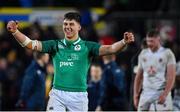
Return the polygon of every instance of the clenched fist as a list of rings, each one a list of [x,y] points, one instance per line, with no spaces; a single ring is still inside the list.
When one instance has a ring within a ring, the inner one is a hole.
[[[134,37],[133,33],[129,32],[125,32],[124,35],[124,42],[127,44],[134,42]]]
[[[9,21],[7,25],[7,30],[12,33],[15,33],[18,29],[18,22],[16,21]]]

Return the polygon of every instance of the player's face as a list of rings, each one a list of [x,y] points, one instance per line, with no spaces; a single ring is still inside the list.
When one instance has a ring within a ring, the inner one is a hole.
[[[49,55],[48,54],[44,54],[43,57],[43,61],[46,65],[49,61]]]
[[[73,39],[77,37],[79,32],[81,28],[80,24],[74,20],[71,20],[65,19],[63,23],[63,30],[66,38],[71,39]]]
[[[147,46],[153,51],[157,50],[158,47],[160,42],[160,38],[158,37],[148,37],[146,38]]]
[[[95,66],[91,66],[90,72],[91,78],[92,79],[99,80],[102,74],[102,70],[101,67],[97,66],[99,67]]]

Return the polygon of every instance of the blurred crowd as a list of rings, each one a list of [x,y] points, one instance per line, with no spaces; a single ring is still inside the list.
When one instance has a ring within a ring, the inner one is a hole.
[[[86,40],[94,41],[98,42],[102,44],[111,44],[123,38],[123,32],[127,31],[131,31],[135,34],[136,42],[126,47],[124,51],[120,53],[115,56],[110,56],[105,58],[98,58],[94,60],[89,72],[87,84],[88,84],[89,102],[89,110],[134,110],[132,102],[132,89],[134,77],[134,67],[137,63],[137,55],[141,49],[141,41],[146,37],[146,33],[149,28],[155,28],[159,29],[162,37],[162,42],[163,46],[170,48],[176,56],[177,66],[177,75],[176,82],[174,90],[174,98],[176,102],[180,101],[180,91],[179,87],[180,83],[179,79],[180,69],[179,62],[180,64],[180,37],[179,30],[180,26],[178,22],[173,20],[177,20],[177,18],[163,19],[165,18],[155,18],[153,14],[151,18],[145,19],[147,18],[126,17],[121,18],[116,15],[118,10],[125,11],[141,11],[144,7],[145,11],[155,11],[159,12],[164,11],[164,12],[169,11],[178,11],[179,0],[172,0],[171,2],[167,0],[153,0],[154,2],[139,0],[135,2],[132,0],[105,0],[103,2],[92,0],[91,6],[102,6],[106,8],[106,14],[101,16],[95,21],[92,20],[92,16],[89,10],[84,8],[80,10],[82,17],[82,29],[80,33],[82,38]],[[25,75],[25,71],[30,64],[33,59],[33,52],[30,50],[22,48],[16,41],[11,34],[7,32],[6,27],[6,23],[4,23],[4,27],[1,32],[0,37],[0,110],[18,110],[17,104],[20,97],[21,86],[23,83],[23,79]],[[60,28],[56,29],[55,27],[51,26],[42,26],[37,22],[33,22],[30,26],[20,29],[22,32],[32,39],[42,40],[49,40],[63,38],[62,32]],[[69,1],[65,0],[60,1],[58,0],[10,0],[2,0],[0,6],[3,4],[3,6],[20,6],[24,7],[45,6],[69,6],[69,3],[75,2],[72,0]],[[53,69],[50,58],[49,62],[45,68],[45,103],[48,98],[48,94],[52,86],[53,74]],[[76,5],[81,4],[86,6],[88,1],[84,0],[77,0]],[[106,64],[107,60],[111,64]],[[96,28],[100,24],[100,28]],[[112,76],[109,74],[113,74]]]
[[[31,63],[33,59],[33,53],[31,50],[25,49],[18,45],[14,39],[11,34],[9,34],[4,28],[4,31],[0,37],[0,75],[1,103],[1,110],[15,110],[16,106],[16,104],[20,96],[21,84],[22,86],[24,75],[25,77],[25,72],[27,68]],[[52,37],[57,38],[57,36],[54,32],[52,27],[48,27],[46,30],[42,30],[38,23],[34,23],[32,26],[22,29],[21,30],[29,36],[34,39],[47,40],[48,37]],[[52,84],[53,70],[53,65],[49,62],[46,66],[46,82],[45,80],[46,88],[46,98],[48,98],[48,94],[50,89],[51,89]],[[40,38],[43,37],[44,39]],[[42,36],[45,35],[47,36]]]
[[[142,0],[135,0],[137,1],[131,0],[97,0],[99,1],[93,0],[75,0],[77,1],[71,0],[1,0],[1,2],[0,6],[9,7],[55,7],[53,6],[58,7],[80,7],[84,6],[91,7],[104,7],[108,9],[124,11],[149,11],[168,12],[177,12],[180,10],[179,8],[179,4],[180,4],[179,0],[170,0],[172,1],[166,0],[150,0],[146,1]]]

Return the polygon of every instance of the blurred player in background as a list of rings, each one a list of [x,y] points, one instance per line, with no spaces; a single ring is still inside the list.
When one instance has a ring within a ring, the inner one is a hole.
[[[45,76],[46,71],[45,70],[45,66],[49,61],[49,55],[44,53],[36,52],[33,53],[34,59],[27,69],[26,68],[25,74],[23,80],[22,86],[21,88],[20,97],[16,105],[19,108],[24,110],[28,110],[30,111],[34,110],[38,111],[37,110],[41,111],[45,110],[45,80],[46,74]]]
[[[12,33],[12,34],[22,47],[26,47],[35,51],[45,52],[50,54],[52,58],[54,67],[54,77],[53,88],[50,93],[50,98],[48,103],[47,110],[60,111],[66,111],[64,110],[73,111],[88,111],[88,99],[86,90],[87,88],[86,82],[88,69],[92,58],[96,56],[100,56],[112,54],[117,53],[123,49],[126,45],[134,41],[134,35],[129,32],[124,33],[124,37],[122,40],[115,43],[111,45],[101,45],[97,43],[83,40],[79,37],[79,32],[81,29],[80,21],[81,23],[81,17],[78,13],[74,12],[69,12],[64,15],[63,27],[63,31],[65,35],[64,39],[44,41],[32,40],[18,30],[18,26],[17,22],[13,21],[8,22],[7,27],[8,31]]]
[[[88,84],[88,90],[87,88],[88,93],[88,97],[89,101],[88,106],[89,107],[88,110],[91,111],[95,111],[96,107],[97,107],[100,96],[101,90],[101,83],[102,73],[102,69],[100,65],[98,64],[93,63],[90,68],[90,80]]]
[[[143,111],[153,110],[157,111],[157,110],[161,111],[165,111],[172,110],[172,103],[171,90],[173,87],[175,79],[175,72],[176,68],[175,66],[176,64],[175,57],[171,50],[163,47],[162,46],[160,42],[160,36],[158,31],[156,30],[152,30],[147,33],[147,35],[146,39],[148,48],[141,51],[141,52],[138,59],[138,70],[135,78],[134,87],[134,104],[137,109],[138,107],[138,111]],[[142,92],[140,93],[141,89],[142,87]]]
[[[96,109],[96,111],[123,111],[128,110],[127,107],[127,95],[126,90],[127,90],[126,86],[127,82],[126,84],[125,74],[123,70],[119,67],[115,61],[116,60],[116,56],[114,55],[109,55],[107,56],[103,56],[104,67],[102,79],[102,85],[101,92],[98,104],[98,106]]]

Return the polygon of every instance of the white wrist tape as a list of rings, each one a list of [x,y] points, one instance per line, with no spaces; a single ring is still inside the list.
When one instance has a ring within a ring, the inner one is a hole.
[[[17,32],[18,34],[19,30],[17,30],[13,33],[12,34],[13,36],[16,35]]]
[[[32,50],[38,49],[38,41],[36,40],[32,40]]]
[[[121,41],[125,46],[126,44],[124,39],[123,39]]]
[[[30,39],[26,36],[25,37],[25,41],[22,43],[19,44],[23,47],[24,47],[28,45],[32,40]]]

